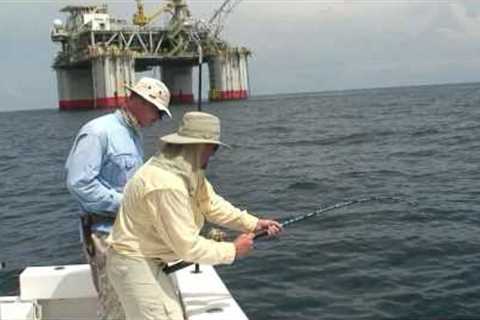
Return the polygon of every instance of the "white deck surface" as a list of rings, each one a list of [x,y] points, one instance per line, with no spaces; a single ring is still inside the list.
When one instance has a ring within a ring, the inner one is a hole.
[[[66,265],[64,266],[34,267],[27,267],[20,275],[20,297],[0,297],[0,320],[37,320],[65,319],[74,320],[95,319],[96,301],[96,294],[91,277],[89,265]],[[188,320],[249,320],[233,298],[214,268],[210,266],[200,266],[201,273],[193,273],[194,266],[175,272],[171,277],[176,283],[185,307]]]
[[[193,320],[248,320],[248,319],[230,293],[212,266],[204,266],[200,266],[201,273],[193,273],[194,266],[189,267],[180,271],[176,272],[177,284],[182,296],[185,306],[188,319]]]

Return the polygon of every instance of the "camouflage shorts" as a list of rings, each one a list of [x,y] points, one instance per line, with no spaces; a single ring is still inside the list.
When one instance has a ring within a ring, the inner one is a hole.
[[[93,281],[98,294],[97,319],[102,320],[125,320],[125,314],[119,299],[106,274],[106,252],[108,247],[105,241],[108,235],[104,234],[92,234],[91,237],[94,249],[92,256],[86,253],[85,245],[84,249],[88,261],[91,267]]]

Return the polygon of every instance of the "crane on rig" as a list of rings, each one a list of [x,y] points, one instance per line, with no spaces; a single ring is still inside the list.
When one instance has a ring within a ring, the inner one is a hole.
[[[190,17],[190,13],[187,5],[184,0],[170,0],[166,1],[166,3],[162,5],[151,14],[146,16],[144,8],[143,0],[136,0],[137,4],[137,12],[134,13],[132,21],[136,26],[144,27],[151,23],[163,13],[168,13],[174,18],[180,20],[186,19]]]
[[[136,0],[137,4],[137,12],[134,13],[133,18],[133,24],[143,27],[151,23],[163,13],[168,13],[172,16],[173,20],[180,21],[186,21],[187,19],[191,19],[191,15],[185,0],[168,0],[151,14],[146,16],[144,8],[143,0]],[[226,18],[242,0],[225,0],[215,11],[206,24],[206,26],[209,31],[209,35],[214,38],[218,38],[220,34],[223,30]]]
[[[210,27],[211,36],[218,38],[219,35],[223,30],[225,23],[226,18],[233,10],[242,0],[225,0],[222,4],[214,13],[210,19],[208,20],[208,24]]]

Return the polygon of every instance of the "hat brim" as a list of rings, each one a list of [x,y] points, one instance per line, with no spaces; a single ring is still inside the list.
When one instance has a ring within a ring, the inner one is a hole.
[[[169,110],[165,105],[154,100],[148,96],[141,93],[136,90],[128,85],[125,85],[126,88],[135,93],[144,99],[148,102],[152,104],[158,109],[165,112],[171,119],[172,117],[172,116]]]
[[[167,135],[160,138],[161,141],[172,144],[214,144],[223,146],[231,150],[231,146],[216,140],[204,139],[194,138],[178,135],[177,133],[173,133],[168,135]]]

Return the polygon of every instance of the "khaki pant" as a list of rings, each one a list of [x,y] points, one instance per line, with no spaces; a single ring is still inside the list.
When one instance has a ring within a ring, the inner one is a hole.
[[[121,302],[128,320],[184,320],[182,308],[174,286],[171,280],[163,271],[164,264],[155,259],[125,256],[117,253],[111,247],[107,253],[107,265],[106,263],[107,274]]]

